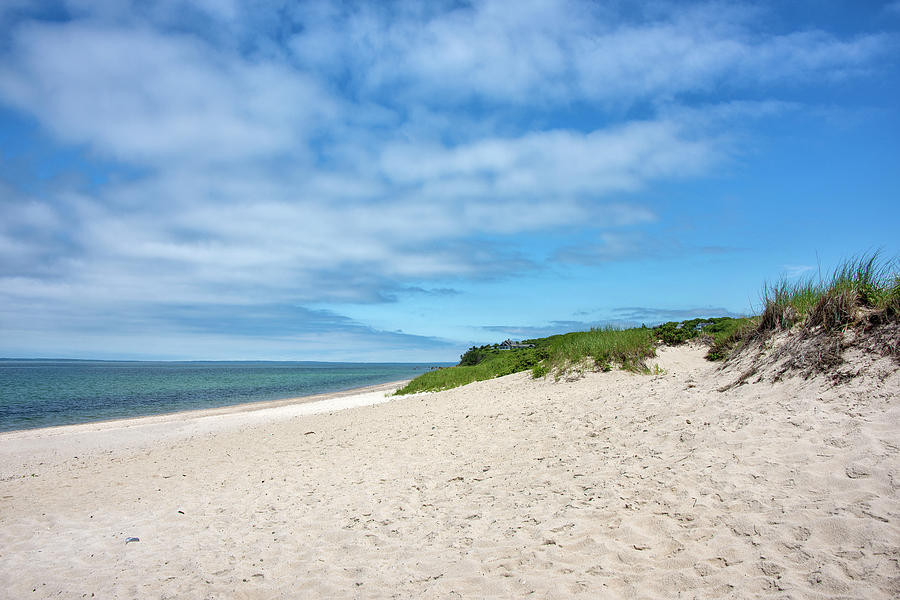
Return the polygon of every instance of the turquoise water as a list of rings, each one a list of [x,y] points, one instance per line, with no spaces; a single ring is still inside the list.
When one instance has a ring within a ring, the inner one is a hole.
[[[132,362],[84,361],[0,360],[0,431],[4,431],[89,422],[233,405],[242,403],[298,397],[338,391],[412,378],[439,364],[383,363],[231,362]]]

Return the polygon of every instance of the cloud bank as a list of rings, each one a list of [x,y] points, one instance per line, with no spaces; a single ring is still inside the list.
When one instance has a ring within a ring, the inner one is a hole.
[[[6,183],[0,201],[0,296],[4,330],[15,330],[34,307],[67,315],[40,327],[70,328],[79,321],[103,324],[105,315],[132,315],[145,326],[159,320],[183,333],[200,326],[211,335],[217,329],[198,313],[221,315],[222,331],[269,333],[268,325],[240,325],[273,307],[297,306],[294,322],[354,335],[357,343],[404,345],[404,340],[308,307],[321,304],[394,302],[423,290],[453,289],[456,282],[510,277],[558,263],[595,264],[636,256],[645,227],[660,217],[639,193],[660,182],[704,176],[734,159],[740,139],[731,130],[737,121],[786,110],[771,98],[742,100],[743,93],[825,84],[866,76],[897,46],[893,37],[879,33],[843,38],[821,30],[767,31],[764,10],[729,4],[656,4],[637,10],[586,2],[360,3],[337,4],[256,2],[85,2],[73,0],[36,7],[11,2],[0,13],[5,40],[0,47],[0,102],[94,165],[96,186],[54,181],[28,192]],[[602,243],[593,246],[535,245],[527,240],[562,232],[589,232]]]

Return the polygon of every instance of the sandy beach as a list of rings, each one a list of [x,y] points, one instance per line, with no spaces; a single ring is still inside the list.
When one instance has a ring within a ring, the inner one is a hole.
[[[701,347],[661,348],[658,375],[587,372],[556,381],[520,373],[443,392],[388,398],[384,388],[308,403],[153,418],[0,434],[0,596],[11,598],[571,598],[895,598],[900,596],[900,374],[888,359],[872,362],[866,373],[838,385],[824,377],[774,380],[763,373],[738,385],[741,364],[724,369],[703,359]]]

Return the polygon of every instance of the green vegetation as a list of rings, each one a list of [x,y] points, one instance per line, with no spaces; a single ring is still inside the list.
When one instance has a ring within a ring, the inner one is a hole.
[[[458,366],[431,371],[413,380],[396,394],[442,390],[530,369],[534,378],[561,374],[571,369],[590,368],[608,371],[616,367],[635,372],[652,373],[645,361],[654,356],[657,343],[676,345],[696,339],[710,346],[706,357],[711,360],[724,360],[750,340],[799,325],[806,331],[819,327],[830,333],[857,324],[868,325],[897,320],[900,315],[900,275],[895,261],[885,262],[876,254],[849,260],[840,265],[826,282],[810,278],[792,281],[786,280],[763,287],[763,314],[749,318],[716,317],[664,323],[651,329],[646,327],[619,330],[610,328],[564,334],[523,341],[535,347],[506,349],[496,344],[470,348],[462,357]],[[897,355],[896,343],[884,345]],[[655,373],[661,372],[657,364]]]
[[[669,322],[654,328],[654,334],[657,339],[668,345],[677,345],[693,339],[696,339],[711,346],[705,358],[712,360],[723,360],[741,343],[748,331],[752,329],[755,323],[755,319],[749,318],[740,318],[721,317],[717,318],[695,319],[679,322]]]
[[[489,351],[482,354],[483,358],[476,364],[461,364],[457,366],[430,371],[414,379],[395,393],[399,395],[427,391],[438,391],[452,388],[474,382],[493,378],[531,369],[547,356],[545,351],[534,348]],[[462,356],[464,357],[471,352],[471,350]],[[470,356],[467,362],[472,361]]]
[[[900,316],[900,276],[895,276],[891,290],[887,297],[885,304],[885,314],[888,316]]]
[[[724,360],[733,352],[742,345],[749,332],[754,330],[757,322],[757,318],[746,318],[732,319],[719,330],[714,332],[703,332],[709,333],[712,337],[709,350],[706,355],[707,360],[717,361]]]
[[[718,317],[714,318],[699,318],[677,322],[668,322],[653,328],[655,338],[668,345],[677,345],[698,338],[702,341],[709,343],[720,343],[748,325],[751,319],[745,318]]]
[[[644,360],[656,355],[652,329],[643,327],[621,330],[608,328],[596,329],[586,332],[577,332],[554,336],[547,338],[546,346],[548,350],[547,367],[548,371],[560,371],[587,360],[606,372],[616,366],[635,372],[648,372]]]
[[[491,345],[470,348],[462,357],[459,366],[431,371],[420,376],[399,390],[396,394],[406,394],[424,391],[437,391],[531,369],[533,377],[541,377],[553,372],[560,372],[570,366],[586,361],[603,370],[611,370],[614,365],[637,372],[649,372],[643,360],[656,355],[652,330],[644,328],[626,330],[597,329],[586,332],[578,332],[524,341],[536,347],[503,350]]]
[[[795,282],[782,281],[772,286],[765,286],[763,292],[763,311],[758,321],[755,333],[759,335],[774,331],[786,330],[798,324],[807,330],[819,326],[828,331],[844,328],[861,320],[876,320],[900,313],[900,279],[895,261],[884,261],[876,254],[847,260],[835,269],[830,278],[826,280],[809,278]]]
[[[827,278],[811,278],[789,283],[783,281],[763,289],[763,311],[753,329],[748,331],[741,343],[764,344],[769,337],[780,331],[792,331],[797,335],[775,355],[781,362],[779,378],[788,372],[802,373],[805,377],[824,374],[837,383],[856,376],[852,372],[838,370],[844,362],[844,352],[850,345],[882,356],[892,356],[900,363],[900,321],[897,261],[884,261],[875,253],[845,261]],[[844,336],[846,331],[854,331],[852,336]]]
[[[461,356],[458,366],[474,366],[499,353],[500,351],[499,344],[495,344],[491,345],[485,345],[478,347],[473,346]]]

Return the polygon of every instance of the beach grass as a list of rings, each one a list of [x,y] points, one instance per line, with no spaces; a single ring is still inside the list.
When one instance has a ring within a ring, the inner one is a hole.
[[[677,345],[696,339],[709,346],[706,359],[723,361],[750,341],[798,326],[808,331],[818,327],[827,332],[835,332],[854,324],[894,321],[900,316],[900,276],[896,260],[884,260],[877,252],[845,260],[826,278],[783,279],[773,284],[764,284],[761,296],[762,310],[758,316],[697,318],[678,322],[667,322],[652,328],[644,327],[624,329],[600,328],[527,340],[522,343],[533,347],[506,349],[497,344],[473,347],[463,354],[459,365],[428,372],[413,380],[395,393],[400,394],[443,390],[530,369],[535,378],[551,375],[558,377],[569,371],[588,368],[608,371],[617,368],[639,373],[651,373],[646,361],[655,355],[657,344]]]
[[[545,367],[545,372],[559,372],[587,360],[602,370],[609,370],[615,366],[634,372],[649,372],[644,360],[655,355],[653,330],[645,327],[627,329],[599,328],[584,332],[575,332],[547,338],[548,355]],[[537,375],[543,374],[538,370]]]
[[[426,391],[439,391],[510,374],[532,368],[540,362],[545,354],[535,348],[523,348],[523,349],[489,352],[485,358],[476,364],[461,365],[433,370],[423,374],[411,381],[405,386],[397,390],[396,394],[401,395]]]
[[[418,377],[395,393],[399,395],[427,391],[438,391],[530,369],[536,378],[552,373],[557,375],[572,367],[588,362],[590,367],[610,371],[614,366],[637,372],[649,372],[644,360],[655,355],[653,332],[650,328],[618,329],[604,328],[581,332],[576,332],[524,341],[535,347],[501,350],[494,346],[485,346],[471,349],[461,357],[461,365],[431,371]],[[477,364],[467,364],[477,360]]]
[[[737,331],[743,331],[752,320],[722,317],[666,323],[655,328],[642,327],[625,329],[600,328],[526,340],[522,342],[534,347],[503,350],[497,344],[471,348],[461,356],[460,365],[427,372],[395,392],[399,395],[428,391],[439,391],[530,369],[534,378],[550,375],[559,377],[568,371],[586,369],[609,371],[616,368],[638,373],[652,373],[646,361],[654,356],[658,342],[674,345],[699,337],[709,344],[721,341],[717,351],[724,355],[726,347],[731,348]]]
[[[883,260],[877,252],[845,260],[828,277],[808,278],[792,281],[784,279],[773,285],[765,285],[762,294],[763,308],[756,327],[756,333],[762,335],[768,332],[788,330],[796,325],[809,329],[820,327],[827,331],[843,328],[853,324],[860,319],[898,314],[900,306],[900,277],[895,260]]]

